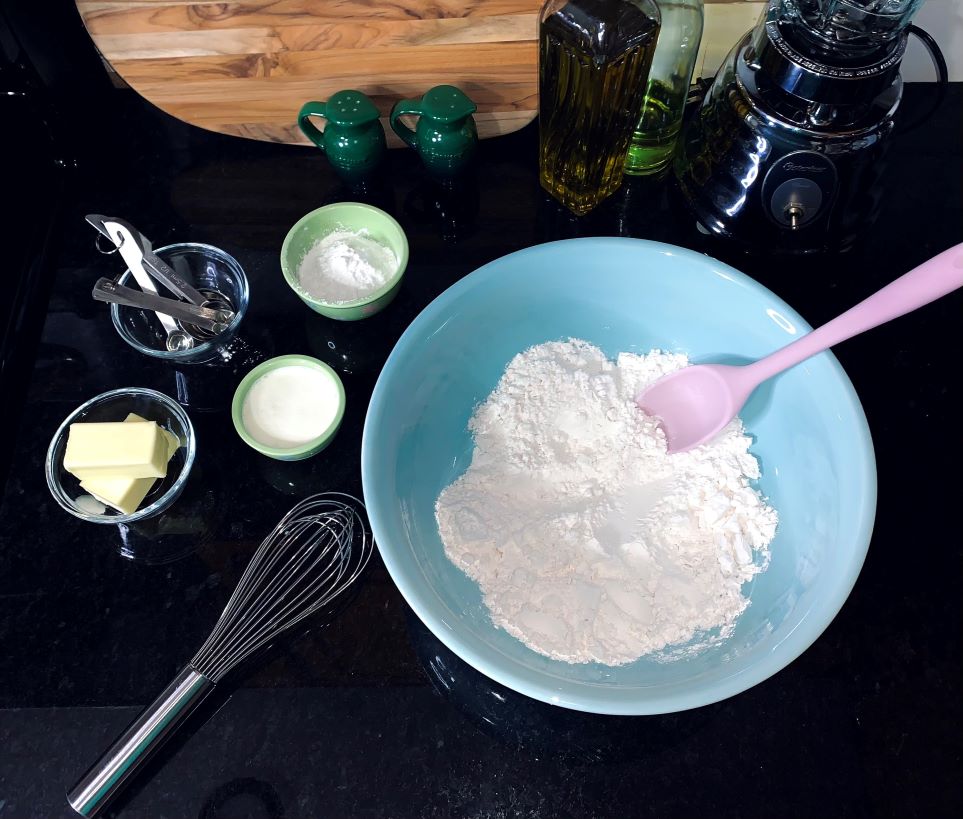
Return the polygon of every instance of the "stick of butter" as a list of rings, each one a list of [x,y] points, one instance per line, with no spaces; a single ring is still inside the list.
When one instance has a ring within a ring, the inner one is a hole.
[[[81,487],[102,503],[110,506],[125,514],[131,514],[137,510],[155,483],[155,478],[143,478],[111,477],[103,477],[89,478],[81,481]],[[172,433],[164,428],[160,428],[168,444],[167,456],[168,462],[180,445],[179,439]],[[131,412],[123,423],[146,422],[144,418]]]
[[[78,423],[71,424],[63,462],[63,468],[82,480],[96,477],[161,478],[165,476],[170,442],[155,422],[135,422],[122,422]]]
[[[181,445],[179,438],[173,433],[165,428],[161,427],[161,433],[168,439],[169,445],[167,460],[169,462],[173,455]],[[134,413],[129,413],[124,420],[125,423],[135,422],[146,422],[146,419]]]
[[[138,479],[101,477],[82,480],[79,485],[92,496],[102,503],[112,507],[124,514],[131,514],[137,510],[155,483],[157,479],[153,478],[142,478]]]

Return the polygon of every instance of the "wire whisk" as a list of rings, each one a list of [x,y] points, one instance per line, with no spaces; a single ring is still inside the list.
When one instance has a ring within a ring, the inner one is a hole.
[[[116,742],[68,793],[68,802],[79,814],[89,817],[98,814],[153,752],[162,744],[228,673],[276,638],[319,610],[335,605],[362,574],[372,554],[374,543],[365,519],[363,504],[353,496],[332,492],[311,496],[294,507],[262,542],[249,563],[215,627],[199,651],[157,699],[126,730]]]
[[[253,557],[213,631],[191,662],[195,668],[215,683],[250,655],[305,618],[333,602],[363,571],[372,552],[372,541],[357,507],[337,498],[356,500],[337,492],[307,498],[292,509],[265,540]],[[359,534],[358,543],[354,545],[356,530]]]

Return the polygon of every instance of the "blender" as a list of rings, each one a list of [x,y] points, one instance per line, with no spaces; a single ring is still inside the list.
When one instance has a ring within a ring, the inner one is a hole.
[[[770,0],[757,26],[736,44],[718,71],[700,106],[687,121],[673,168],[683,196],[704,232],[732,239],[750,250],[803,253],[851,248],[862,228],[872,222],[879,207],[881,162],[901,98],[902,86],[899,69],[909,33],[916,33],[927,46],[945,83],[945,63],[932,37],[909,23],[924,0]]]

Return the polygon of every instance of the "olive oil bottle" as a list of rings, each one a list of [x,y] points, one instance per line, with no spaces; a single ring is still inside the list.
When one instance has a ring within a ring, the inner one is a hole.
[[[653,0],[548,0],[541,10],[539,36],[539,101],[540,179],[543,188],[575,214],[584,215],[620,187],[630,140],[639,120],[660,26],[659,10]]]
[[[661,23],[659,38],[648,78],[648,85],[640,119],[633,135],[626,159],[625,172],[632,175],[658,174],[668,167],[677,143],[694,68],[703,32],[703,0],[659,0]]]

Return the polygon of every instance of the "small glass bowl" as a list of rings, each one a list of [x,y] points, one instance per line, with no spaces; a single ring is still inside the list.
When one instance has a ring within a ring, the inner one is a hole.
[[[133,522],[154,516],[168,508],[183,490],[194,462],[196,445],[194,429],[188,416],[178,403],[162,393],[144,388],[125,388],[107,392],[90,399],[67,417],[53,436],[46,456],[45,469],[47,483],[51,493],[59,505],[79,519],[96,523],[117,524]],[[178,437],[182,444],[169,461],[167,476],[157,481],[134,514],[125,515],[109,506],[103,514],[92,513],[77,503],[77,499],[88,494],[80,486],[80,481],[63,468],[63,458],[67,443],[70,424],[78,422],[124,421],[129,413],[135,413],[149,421],[154,421]]]
[[[160,258],[200,291],[214,291],[226,297],[233,307],[235,315],[227,329],[209,340],[196,342],[194,347],[186,350],[169,351],[166,346],[166,335],[159,321],[152,312],[111,303],[112,321],[121,338],[141,353],[174,362],[200,362],[209,360],[233,339],[247,309],[249,300],[249,287],[247,278],[241,266],[233,257],[216,247],[197,243],[182,243],[166,246],[155,251]],[[122,285],[138,288],[128,269],[118,281]],[[161,286],[161,294],[170,296]]]

